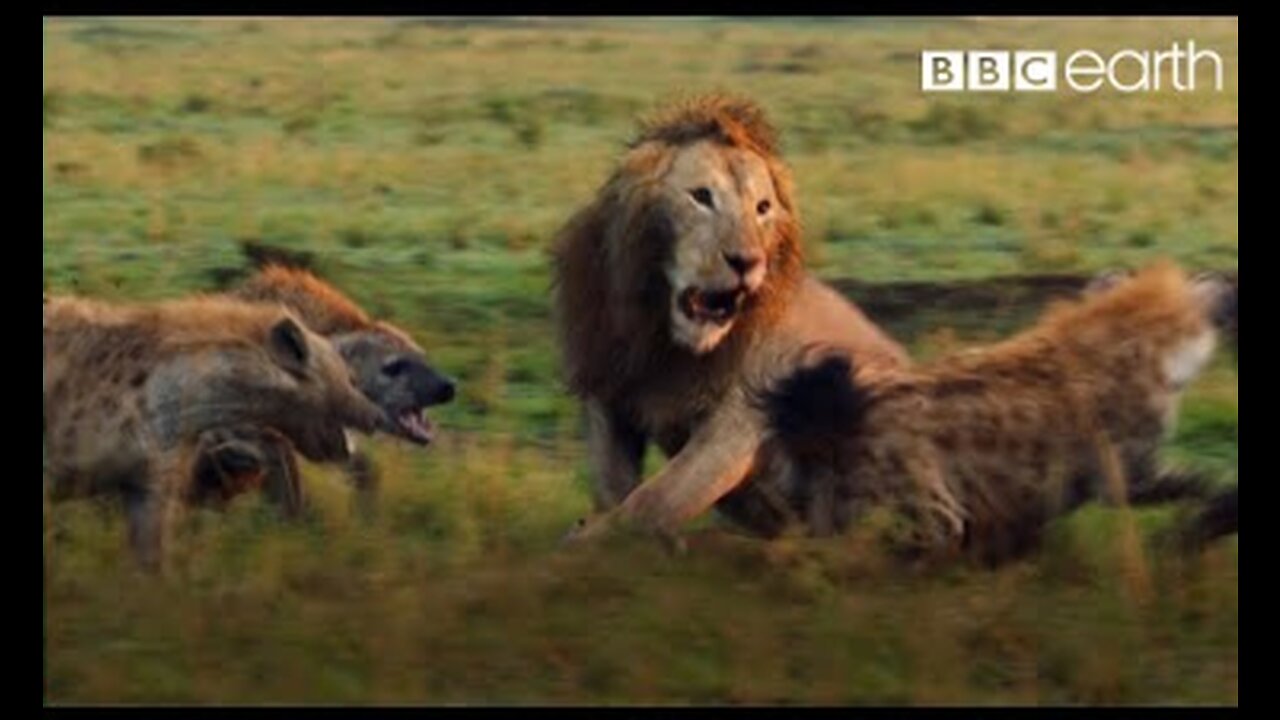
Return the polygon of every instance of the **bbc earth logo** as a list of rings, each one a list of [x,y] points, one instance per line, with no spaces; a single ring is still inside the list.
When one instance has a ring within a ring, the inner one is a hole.
[[[1214,50],[1198,49],[1194,41],[1188,41],[1184,46],[1175,41],[1168,50],[1144,51],[1124,49],[1105,57],[1094,50],[1077,50],[1066,56],[1065,62],[1059,64],[1059,52],[1050,50],[926,50],[921,53],[921,90],[929,92],[1051,92],[1063,87],[1078,93],[1092,93],[1107,89],[1122,93],[1163,92],[1194,92],[1211,88],[1216,92],[1223,91],[1224,67],[1222,57]]]

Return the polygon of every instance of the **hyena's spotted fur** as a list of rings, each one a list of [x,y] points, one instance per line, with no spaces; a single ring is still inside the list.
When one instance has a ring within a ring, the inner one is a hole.
[[[1164,482],[1157,471],[1156,450],[1175,418],[1179,395],[1210,359],[1230,292],[1221,278],[1190,278],[1175,266],[1163,262],[1132,277],[1104,282],[1079,301],[1053,308],[1034,328],[1005,342],[871,380],[859,378],[846,358],[834,355],[792,376],[765,395],[776,443],[803,468],[799,478],[788,490],[788,501],[816,532],[845,529],[869,507],[889,505],[908,519],[909,546],[930,550],[964,545],[987,561],[997,561],[1033,546],[1047,520],[1092,499],[1151,502],[1207,493],[1206,485],[1189,478],[1181,487]]]
[[[435,430],[424,412],[429,407],[450,402],[456,393],[453,382],[430,366],[422,349],[403,330],[387,322],[376,320],[334,287],[307,271],[270,264],[229,294],[234,298],[253,303],[284,306],[297,315],[310,329],[329,339],[352,371],[357,387],[383,410],[386,417],[380,429],[419,445],[430,444]],[[304,508],[305,497],[293,453],[286,439],[262,426],[221,427],[204,441],[207,452],[198,465],[197,483],[205,497],[226,500],[261,485],[270,500],[292,518]],[[376,494],[378,473],[368,455],[355,449],[343,459],[347,476],[356,489],[363,507],[372,507]]]
[[[348,428],[371,433],[383,419],[383,412],[353,385],[349,369],[333,346],[283,308],[219,298],[200,298],[154,304],[115,304],[72,298],[52,298],[44,306],[44,423],[51,500],[106,494],[122,496],[128,512],[130,542],[140,561],[149,568],[158,568],[171,515],[184,502],[202,499],[192,481],[213,430],[242,426],[268,427],[309,459],[325,462],[346,450]]]

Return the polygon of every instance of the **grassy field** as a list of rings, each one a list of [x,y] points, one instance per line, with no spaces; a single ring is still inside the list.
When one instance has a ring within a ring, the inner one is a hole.
[[[426,453],[382,439],[372,444],[386,485],[373,520],[354,512],[349,491],[333,468],[307,467],[315,517],[300,526],[283,527],[252,497],[223,515],[196,513],[184,525],[171,578],[139,578],[124,556],[120,513],[88,502],[44,508],[44,702],[625,704],[630,703],[955,704],[1238,703],[1238,542],[1234,539],[1188,561],[1157,551],[1149,541],[1170,514],[1090,510],[1059,524],[1040,556],[993,573],[961,569],[917,575],[883,566],[858,540],[756,543],[704,529],[684,558],[628,537],[583,552],[557,553],[556,540],[589,507],[580,416],[560,384],[548,317],[547,245],[552,232],[601,182],[640,113],[673,94],[722,89],[753,95],[773,114],[794,167],[812,264],[825,278],[936,283],[1035,273],[1078,273],[1170,255],[1196,268],[1238,268],[1238,24],[1234,21],[730,21],[44,20],[43,251],[45,288],[112,298],[157,298],[220,288],[251,269],[244,248],[257,244],[298,252],[370,310],[411,329],[437,365],[461,381],[459,401],[435,413],[447,435]],[[930,47],[1157,48],[1190,38],[1223,54],[1228,85],[1223,93],[922,95],[917,52]],[[1169,459],[1237,480],[1238,372],[1229,356],[1192,390]],[[889,327],[921,354],[1009,331],[1017,321],[993,312],[981,323],[930,307]]]

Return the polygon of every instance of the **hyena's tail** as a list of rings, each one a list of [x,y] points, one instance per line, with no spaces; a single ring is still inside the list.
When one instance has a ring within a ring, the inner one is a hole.
[[[1202,547],[1219,538],[1235,534],[1238,535],[1238,485],[1220,491],[1208,499],[1204,506],[1182,529],[1182,540],[1185,548],[1194,550]]]
[[[842,450],[857,434],[863,422],[869,401],[867,391],[855,382],[851,358],[844,355],[832,355],[813,365],[799,369],[766,391],[763,396],[763,407],[767,416],[770,433],[792,457],[803,462],[830,462],[839,458]]]

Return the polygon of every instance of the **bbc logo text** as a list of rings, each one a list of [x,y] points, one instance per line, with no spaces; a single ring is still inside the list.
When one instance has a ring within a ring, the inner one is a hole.
[[[1075,50],[1060,64],[1059,52],[1050,50],[926,50],[921,53],[921,89],[927,92],[1053,92],[1062,87],[1078,93],[1093,93],[1107,88],[1123,93],[1167,91],[1192,92],[1210,87],[1221,93],[1224,83],[1224,66],[1222,58],[1216,51],[1197,48],[1193,40],[1184,46],[1175,41],[1169,49],[1153,51],[1121,50],[1106,57],[1093,50]]]

